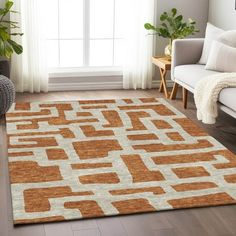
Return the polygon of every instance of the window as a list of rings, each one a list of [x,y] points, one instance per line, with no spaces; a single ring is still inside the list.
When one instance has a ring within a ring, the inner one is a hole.
[[[123,27],[122,6],[126,0],[51,0],[47,2],[46,17],[47,21],[46,34],[47,40],[48,66],[51,68],[66,68],[107,67],[116,67],[122,65],[123,51]]]

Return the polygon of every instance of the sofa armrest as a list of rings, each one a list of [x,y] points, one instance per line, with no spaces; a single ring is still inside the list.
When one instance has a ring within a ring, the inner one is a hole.
[[[173,41],[172,60],[172,64],[171,77],[174,82],[174,68],[179,65],[192,64],[197,64],[200,59],[202,52],[204,43],[204,39],[202,38],[193,38],[189,39],[178,39]]]

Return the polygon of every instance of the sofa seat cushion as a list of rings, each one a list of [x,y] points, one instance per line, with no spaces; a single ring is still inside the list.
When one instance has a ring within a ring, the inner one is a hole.
[[[182,82],[187,85],[193,89],[194,89],[198,81],[207,76],[208,76],[219,73],[221,72],[211,71],[213,70],[207,70],[205,69],[205,65],[195,64],[188,64],[190,65],[186,65],[176,66],[174,70],[174,78]]]
[[[209,70],[205,70],[204,65],[195,64],[192,64],[188,65],[183,65],[175,67],[174,74],[175,79],[182,82],[193,89],[194,89],[198,81],[207,76],[208,76],[219,73],[221,72],[218,72]],[[219,98],[219,102],[232,110],[236,112],[236,88],[224,88],[220,93]]]
[[[226,88],[222,90],[219,96],[219,102],[236,112],[236,88]]]

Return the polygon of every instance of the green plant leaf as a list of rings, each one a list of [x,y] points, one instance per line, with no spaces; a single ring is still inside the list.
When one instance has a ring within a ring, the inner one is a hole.
[[[165,21],[166,20],[168,16],[166,12],[164,12],[160,17],[161,22],[162,21]]]
[[[12,0],[7,0],[5,4],[4,8],[0,8],[0,55],[5,57],[10,58],[13,53],[21,54],[23,51],[23,47],[11,39],[11,36],[20,36],[24,35],[15,31],[15,33],[9,33],[9,29],[19,29],[18,22],[14,21],[9,21],[11,20],[6,19],[6,15],[11,12],[12,13],[19,13],[16,11],[11,10],[12,7],[14,3]]]
[[[166,28],[168,29],[168,27],[166,23],[162,23],[161,25]]]
[[[13,55],[13,51],[12,47],[8,46],[10,45],[5,45],[5,55],[7,58],[11,58],[12,53]]]
[[[12,7],[14,3],[12,1],[8,0],[5,5],[6,10],[9,11]]]
[[[8,41],[6,40],[10,39],[10,35],[9,34],[5,29],[1,28],[0,29],[0,36],[3,40]]]
[[[12,33],[9,35],[16,36],[23,36],[25,34],[21,33]]]
[[[15,42],[16,41],[10,40],[8,40],[8,42],[12,47],[15,52],[15,53],[20,54],[23,52],[23,47]]]
[[[5,56],[4,51],[5,53],[5,46],[4,42],[0,37],[0,56]]]
[[[14,24],[18,24],[18,22],[6,20],[2,20],[2,23]]]
[[[145,23],[144,27],[145,27],[146,30],[155,30],[156,29],[153,25],[149,23]]]
[[[8,27],[1,25],[0,24],[0,29],[7,32],[8,28]]]
[[[163,38],[168,38],[170,36],[168,30],[164,28],[160,28],[160,36],[165,37]]]
[[[5,13],[5,9],[0,8],[0,15],[4,15]]]
[[[183,20],[183,16],[181,15],[178,16],[174,19],[177,21],[182,21]]]
[[[8,12],[19,14],[20,12],[19,11],[11,10]]]
[[[170,11],[172,11],[172,16],[175,17],[177,13],[177,9],[175,8],[174,8]]]

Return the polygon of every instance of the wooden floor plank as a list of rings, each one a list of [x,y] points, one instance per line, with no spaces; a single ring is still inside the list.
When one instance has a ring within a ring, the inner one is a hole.
[[[71,228],[70,222],[61,222],[59,223],[52,223],[44,224],[45,234],[45,236],[73,236],[73,232]]]
[[[102,219],[97,219],[97,224],[99,228],[99,232],[100,231],[102,236],[125,236],[127,235],[125,230],[122,224],[121,223],[120,218],[122,217],[108,217],[106,218]]]
[[[12,222],[10,222],[9,225],[8,232],[7,236],[39,236],[45,236],[45,233],[43,225],[31,225],[21,226],[13,227]]]
[[[212,208],[212,211],[217,215],[219,219],[220,217],[221,222],[223,222],[225,226],[231,233],[231,234],[235,235],[236,233],[236,205],[232,205],[231,207],[226,207],[224,206]]]
[[[154,230],[154,235],[157,236],[181,236],[181,233],[175,229],[160,229],[155,231]]]
[[[155,234],[154,230],[153,229],[153,222],[150,222],[148,219],[148,214],[139,214],[135,215],[123,216],[121,218],[122,225],[123,225],[128,236],[134,236],[132,235],[139,236],[144,236],[142,235],[149,236],[154,236]]]
[[[95,219],[86,219],[84,220],[72,221],[70,222],[71,228],[74,231],[84,230],[91,229],[97,229],[98,227],[98,226]]]
[[[180,210],[164,212],[163,214],[167,215],[166,216],[166,217],[171,224],[173,228],[177,230],[178,233],[179,231],[181,235],[184,236],[209,236],[209,235],[205,229],[202,226],[197,218],[192,213],[190,209],[186,209],[188,210]]]
[[[41,224],[17,227],[13,227],[9,179],[7,165],[6,135],[5,128],[5,120],[0,118],[0,207],[0,236],[73,236],[71,235],[80,236],[115,235],[119,235],[118,232],[128,236],[136,236],[140,235],[151,236],[155,235],[166,236],[210,236],[214,234],[214,236],[227,236],[236,235],[236,205],[211,208],[204,208],[205,216],[201,218],[203,210],[199,209],[183,210],[163,212],[159,212],[151,214],[147,214],[98,219],[96,225],[91,221],[82,221],[66,222],[50,224]],[[108,99],[112,98],[116,99],[138,97],[164,97],[156,90],[135,91],[116,90],[112,91],[92,91],[70,92],[53,92],[46,94],[17,94],[17,101],[63,101],[93,99]],[[169,102],[182,112],[233,152],[236,153],[236,133],[234,129],[236,125],[236,120],[222,112],[219,112],[219,118],[216,125],[205,125],[196,120],[196,111],[192,96],[189,96],[188,110],[184,110],[180,99],[172,101],[168,100]],[[220,229],[214,230],[219,228],[219,225],[224,225],[226,232]],[[217,220],[210,219],[216,215]],[[97,224],[98,228],[94,228]]]
[[[198,220],[198,221],[208,234],[213,236],[219,234],[219,235],[223,235],[225,234],[230,235],[231,233],[230,231],[225,224],[211,209],[212,208],[202,208],[197,211],[192,211],[192,212],[196,217]]]
[[[145,220],[147,223],[149,228],[150,228],[155,231],[155,230],[168,229],[172,229],[172,226],[166,217],[164,213],[165,212],[161,212],[164,214],[158,214],[154,213],[146,214],[145,216]]]
[[[100,231],[97,229],[88,229],[90,230],[86,230],[74,231],[74,234],[72,235],[77,236],[101,236]],[[65,236],[67,236],[66,234]]]

